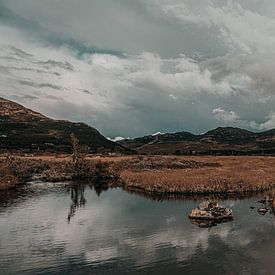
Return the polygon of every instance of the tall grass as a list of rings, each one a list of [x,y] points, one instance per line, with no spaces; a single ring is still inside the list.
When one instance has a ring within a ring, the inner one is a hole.
[[[100,182],[105,179],[116,179],[120,177],[120,183],[128,190],[138,190],[144,192],[155,194],[211,194],[256,192],[271,189],[275,183],[275,158],[271,157],[208,157],[200,156],[188,157],[164,156],[150,157],[146,156],[122,157],[103,157],[85,156],[81,161],[73,162],[71,156],[13,157],[0,157],[0,189],[12,187],[17,183],[26,181],[35,178],[39,180],[50,181],[58,181],[71,180],[79,178],[96,180]]]
[[[152,193],[183,193],[190,194],[194,193],[199,194],[224,193],[239,193],[261,191],[271,189],[275,184],[275,158],[261,157],[222,157],[220,158],[215,158],[215,162],[219,165],[209,166],[203,166],[180,169],[164,169],[151,171],[147,170],[124,169],[120,174],[121,178],[124,183],[126,188],[131,189],[137,189]],[[195,159],[201,162],[213,161],[213,158],[202,158],[198,157]]]

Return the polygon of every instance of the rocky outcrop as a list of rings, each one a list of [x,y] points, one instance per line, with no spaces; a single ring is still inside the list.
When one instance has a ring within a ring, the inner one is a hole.
[[[268,208],[264,207],[258,209],[259,214],[264,215],[268,212]]]
[[[201,227],[207,227],[215,225],[218,223],[224,222],[228,221],[233,220],[233,214],[232,209],[219,206],[216,202],[207,202],[209,201],[201,203],[197,208],[191,210],[189,214],[189,218],[193,224],[195,224]]]

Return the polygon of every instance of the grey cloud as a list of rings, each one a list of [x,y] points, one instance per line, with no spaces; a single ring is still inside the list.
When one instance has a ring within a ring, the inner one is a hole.
[[[22,59],[28,60],[34,64],[38,64],[47,69],[56,68],[61,68],[61,69],[73,71],[74,69],[73,65],[71,64],[67,61],[62,62],[62,61],[51,60],[43,61],[37,59],[31,54],[24,51],[23,50],[13,46],[9,46],[11,47],[8,47],[8,50],[12,52],[9,54],[14,56],[8,56],[10,57],[14,57],[15,54],[20,59],[16,58],[13,60],[19,61]],[[32,68],[28,68],[29,70]]]
[[[92,95],[93,93],[88,90],[84,89],[83,88],[82,92],[87,94]]]
[[[64,89],[60,86],[49,83],[38,83],[38,84],[31,81],[24,80],[20,80],[17,82],[21,85],[30,86],[30,87],[39,88],[50,88],[56,90],[62,90]]]
[[[216,56],[225,53],[223,47],[211,32],[206,32],[200,29],[187,27],[183,29],[181,25],[174,24],[175,22],[167,20],[164,16],[154,11],[154,0],[151,4],[144,0],[132,1],[121,0],[116,2],[108,0],[89,2],[91,1],[82,0],[80,5],[75,3],[75,1],[70,0],[65,2],[59,1],[36,2],[35,4],[31,1],[25,1],[24,4],[20,1],[5,1],[5,9],[9,11],[4,18],[5,22],[26,30],[30,31],[42,39],[58,47],[65,44],[75,50],[81,55],[87,53],[91,54],[96,52],[117,55],[123,55],[124,52],[135,54],[145,51],[157,52],[166,57],[176,56],[184,52],[189,55],[199,52],[207,56]],[[206,43],[200,43],[201,39],[204,39]],[[211,43],[214,39],[217,43]]]
[[[138,136],[151,133],[184,130],[199,133],[218,126],[231,125],[252,129],[266,129],[274,126],[275,82],[274,73],[275,40],[273,35],[275,28],[275,21],[270,11],[275,9],[274,3],[269,0],[265,2],[242,0],[231,1],[205,0],[201,1],[179,0],[128,1],[124,0],[80,1],[34,1],[2,0],[0,15],[0,38],[1,53],[0,94],[7,97],[18,96],[18,101],[32,108],[55,118],[69,119],[87,122],[109,136]],[[29,95],[37,97],[34,102],[25,100]],[[264,3],[271,6],[267,9]]]
[[[41,65],[47,69],[58,67],[63,69],[73,71],[74,69],[73,65],[72,65],[68,62],[67,61],[63,62],[59,62],[54,60],[50,60],[46,61],[39,61],[33,62],[38,64]]]
[[[63,61],[50,60],[44,61],[36,59],[33,55],[16,47],[10,46],[9,47],[5,46],[7,47],[2,47],[2,51],[6,49],[8,53],[5,53],[8,55],[0,56],[0,58],[4,61],[12,61],[17,62],[13,66],[8,63],[6,66],[2,65],[1,67],[10,73],[11,70],[22,71],[27,71],[34,72],[42,74],[52,74],[58,76],[62,75],[61,74],[55,71],[53,71],[50,69],[59,68],[66,70],[73,71],[74,67],[67,61]],[[23,62],[30,62],[30,64],[34,64],[40,66],[40,69],[36,69],[30,66],[30,67],[20,65],[25,63]]]
[[[42,74],[50,74],[58,76],[61,76],[61,74],[57,72],[45,70],[33,69],[28,67],[24,67],[8,66],[0,66],[1,69],[3,73],[11,74],[11,71],[15,70],[16,71],[28,71],[37,73]]]
[[[21,96],[15,95],[11,95],[10,97],[12,100],[24,102],[34,101],[39,99],[39,97],[38,96],[30,95],[25,95]]]
[[[123,52],[115,49],[109,48],[104,49],[93,45],[92,43],[86,43],[83,39],[77,40],[71,37],[53,31],[48,29],[41,24],[39,18],[36,20],[30,19],[34,14],[28,14],[25,16],[21,16],[16,12],[11,9],[7,6],[12,3],[8,1],[2,1],[3,3],[0,2],[0,22],[8,25],[22,30],[29,38],[33,38],[34,35],[37,40],[44,43],[45,45],[50,46],[60,47],[65,46],[72,49],[76,55],[80,57],[86,54],[100,53],[103,54],[110,54],[120,56],[124,56]],[[25,54],[19,50],[16,54]],[[18,5],[20,6],[22,2],[18,2],[16,6]],[[13,48],[16,50],[16,47]]]
[[[16,58],[12,56],[0,56],[1,61],[2,60],[13,61],[20,61],[20,59],[18,58]]]
[[[9,70],[6,66],[1,66],[0,64],[0,72],[3,74],[11,74]]]
[[[25,59],[29,58],[32,58],[33,56],[33,55],[26,52],[16,47],[12,46],[11,45],[10,49],[15,55],[21,58],[27,58]]]

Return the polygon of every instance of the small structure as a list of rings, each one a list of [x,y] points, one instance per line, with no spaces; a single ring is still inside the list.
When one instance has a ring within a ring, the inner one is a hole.
[[[232,209],[219,206],[216,202],[211,202],[205,201],[207,202],[203,202],[196,208],[191,210],[189,214],[189,218],[193,224],[195,224],[200,227],[208,227],[216,225],[219,223],[225,222],[233,220],[233,214]]]

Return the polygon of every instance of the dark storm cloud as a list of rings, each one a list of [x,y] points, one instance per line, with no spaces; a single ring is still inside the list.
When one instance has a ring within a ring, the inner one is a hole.
[[[181,24],[176,23],[168,18],[167,20],[160,13],[159,7],[154,4],[158,2],[153,0],[151,4],[143,0],[135,1],[122,0],[116,1],[105,0],[99,1],[92,1],[82,0],[80,5],[73,0],[59,1],[35,2],[26,0],[22,1],[10,1],[3,1],[3,22],[27,31],[31,31],[33,35],[39,36],[46,44],[58,47],[65,45],[72,48],[80,56],[86,53],[91,54],[95,53],[108,54],[123,56],[125,52],[133,54],[145,51],[157,52],[163,56],[177,56],[183,52],[182,46],[184,46],[184,52],[191,56],[197,52],[201,52],[205,55],[210,56],[216,56],[225,52],[214,34],[195,28],[188,26],[183,28]],[[206,43],[200,43],[201,39],[205,39]],[[216,43],[211,43],[214,39]]]
[[[0,95],[12,98],[17,95],[18,101],[49,116],[86,122],[94,126],[110,137],[119,136],[138,136],[159,131],[163,132],[184,130],[199,133],[217,126],[230,125],[259,130],[275,127],[275,79],[274,75],[275,37],[274,1],[238,0],[231,1],[225,0],[153,0],[119,1],[105,0],[96,1],[82,0],[39,1],[27,0],[0,0]]]
[[[75,51],[76,55],[80,57],[85,54],[92,54],[96,53],[105,54],[110,54],[114,55],[123,56],[124,54],[118,50],[112,49],[102,49],[92,45],[88,45],[83,41],[74,39],[63,35],[57,34],[48,30],[44,27],[38,22],[34,20],[25,18],[25,17],[19,15],[11,9],[7,7],[2,3],[0,1],[0,22],[19,29],[26,32],[27,35],[36,36],[38,40],[43,41],[44,45],[58,47],[65,46],[70,48]],[[14,51],[20,56],[24,55],[24,51],[20,52],[21,51],[14,46]],[[9,3],[6,1],[1,1],[7,4]]]

